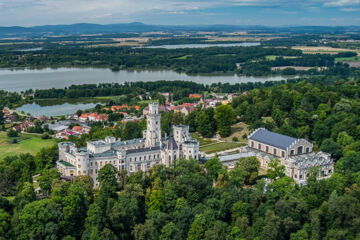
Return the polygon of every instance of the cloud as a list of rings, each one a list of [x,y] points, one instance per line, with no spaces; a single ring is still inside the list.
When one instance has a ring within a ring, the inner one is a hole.
[[[334,7],[339,6],[337,7],[346,6],[356,5],[360,4],[360,0],[331,0],[326,2],[325,1],[324,6],[336,6]]]
[[[341,11],[348,12],[355,12],[360,11],[360,8],[340,8]]]

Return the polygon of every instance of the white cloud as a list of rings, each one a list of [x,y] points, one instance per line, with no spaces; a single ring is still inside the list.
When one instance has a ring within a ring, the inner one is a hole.
[[[360,4],[360,0],[331,0],[326,2],[325,1],[324,6],[336,6],[334,7],[339,6],[337,7],[345,6],[356,5]]]
[[[348,12],[355,12],[360,11],[360,8],[340,8],[341,11]]]

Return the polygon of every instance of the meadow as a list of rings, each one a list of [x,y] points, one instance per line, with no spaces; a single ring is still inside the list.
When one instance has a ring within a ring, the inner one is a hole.
[[[0,160],[6,158],[4,157],[16,155],[22,153],[28,153],[33,154],[38,153],[40,149],[45,147],[49,147],[55,144],[56,144],[56,140],[52,139],[41,139],[41,137],[37,135],[27,134],[20,134],[20,135],[17,139],[18,143],[15,144],[7,137],[6,132],[0,132]]]

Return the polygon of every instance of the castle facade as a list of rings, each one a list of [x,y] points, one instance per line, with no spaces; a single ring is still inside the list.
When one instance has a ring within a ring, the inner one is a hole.
[[[95,186],[98,186],[97,176],[99,170],[107,164],[111,164],[119,170],[125,170],[129,173],[133,173],[141,170],[145,172],[154,165],[162,164],[168,167],[172,164],[175,159],[183,158],[188,159],[199,159],[199,142],[191,138],[188,126],[180,125],[172,126],[173,136],[163,138],[161,134],[160,122],[161,116],[158,103],[149,103],[149,111],[146,117],[147,121],[147,130],[144,131],[143,138],[124,141],[118,140],[113,137],[107,137],[103,140],[91,141],[87,142],[87,147],[77,148],[73,142],[65,142],[59,143],[59,159],[57,162],[57,168],[62,175],[66,177],[72,177],[84,175],[88,175],[93,178]]]

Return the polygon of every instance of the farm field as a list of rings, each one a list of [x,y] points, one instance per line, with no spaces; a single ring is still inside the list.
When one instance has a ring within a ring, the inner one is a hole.
[[[354,50],[352,49],[342,48],[338,48],[319,46],[295,46],[291,48],[293,49],[300,50],[305,54],[336,54],[340,52],[357,52],[359,55],[359,51]]]
[[[43,140],[40,136],[27,134],[20,134],[20,139],[17,144],[13,144],[8,142],[8,138],[6,134],[6,132],[0,132],[0,160],[6,158],[4,157],[9,156],[16,155],[22,153],[28,153],[33,154],[37,153],[40,149],[45,147],[49,147],[56,143],[57,142],[53,139],[49,139]]]

